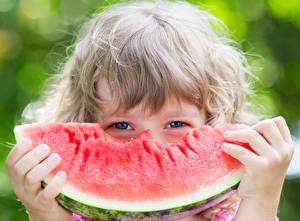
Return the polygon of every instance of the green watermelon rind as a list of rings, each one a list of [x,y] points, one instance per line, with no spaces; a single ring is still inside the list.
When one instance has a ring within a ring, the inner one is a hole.
[[[124,208],[115,208],[111,205],[107,205],[101,204],[97,205],[93,205],[87,201],[83,202],[80,201],[80,197],[76,198],[74,195],[72,196],[66,192],[67,186],[57,198],[57,200],[63,207],[72,212],[83,215],[90,218],[97,219],[105,221],[112,220],[134,220],[146,220],[160,220],[160,216],[172,216],[184,211],[191,210],[208,202],[217,198],[225,193],[237,188],[242,174],[242,170],[238,170],[233,174],[227,177],[230,182],[224,183],[220,183],[219,186],[223,186],[223,188],[220,187],[215,189],[212,193],[207,195],[214,196],[201,199],[195,201],[191,201],[185,204],[180,201],[177,204],[177,206],[171,206],[163,208],[159,208],[149,207],[148,210],[132,210],[132,207]],[[45,187],[47,185],[47,181],[43,181],[41,186]],[[157,204],[153,203],[154,207]],[[100,205],[102,205],[100,209]]]
[[[239,182],[227,190],[225,190],[211,198],[203,200],[187,205],[180,206],[175,208],[166,209],[155,211],[125,211],[113,209],[106,209],[88,205],[82,203],[77,200],[73,199],[62,193],[61,192],[56,199],[60,205],[71,212],[85,216],[90,218],[97,219],[105,221],[116,220],[161,220],[160,217],[163,216],[170,216],[174,215],[175,217],[178,213],[193,209],[199,206],[207,203],[232,190],[235,190],[238,186]],[[46,187],[47,183],[43,181],[41,186]]]
[[[137,219],[150,220],[159,220],[162,215],[170,215],[179,213],[188,210],[190,210],[206,203],[233,189],[236,189],[241,179],[243,173],[242,169],[237,169],[227,176],[227,180],[220,181],[220,182],[208,191],[206,193],[205,197],[201,197],[197,196],[193,199],[188,198],[185,201],[172,199],[169,203],[164,203],[164,206],[157,207],[157,203],[153,203],[153,206],[142,210],[131,206],[125,207],[116,207],[112,204],[103,204],[95,203],[95,201],[89,201],[85,200],[79,195],[83,195],[77,190],[70,194],[68,191],[68,185],[65,186],[63,190],[56,199],[62,206],[72,212],[96,219],[105,220],[125,219],[128,220]],[[23,138],[22,131],[24,129],[24,125],[14,127],[14,131],[17,142]],[[48,178],[42,182],[42,186],[46,187]],[[102,208],[98,208],[100,204]],[[206,191],[201,190],[202,193]]]

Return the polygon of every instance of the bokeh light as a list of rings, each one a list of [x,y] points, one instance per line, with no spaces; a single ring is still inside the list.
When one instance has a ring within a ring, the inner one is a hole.
[[[263,17],[266,12],[266,6],[265,1],[259,0],[249,0],[245,1],[235,0],[237,8],[237,11],[242,15],[246,22],[247,21],[255,21]]]
[[[271,14],[281,19],[292,21],[296,19],[300,12],[300,1],[298,0],[283,0],[285,1],[279,0],[269,0],[267,1]]]
[[[12,0],[1,0],[0,3],[0,12],[6,12],[10,11],[13,7],[14,5],[14,1]]]
[[[39,19],[47,16],[50,12],[50,1],[48,0],[20,0],[19,5],[19,9],[20,11],[26,18],[31,19]]]
[[[247,32],[247,24],[241,15],[237,11],[233,11],[228,1],[218,0],[208,0],[202,2],[201,6],[205,9],[212,13],[227,25],[229,29],[236,38],[244,38]]]
[[[8,181],[8,177],[4,162],[9,151],[8,144],[14,144],[13,128],[15,124],[19,123],[22,111],[27,104],[35,100],[40,95],[45,79],[56,73],[58,64],[63,64],[68,49],[75,40],[77,31],[82,23],[88,19],[93,13],[100,12],[103,7],[121,1],[119,0],[15,0],[0,0],[0,86],[1,90],[0,97],[0,221],[24,221],[28,220],[24,207],[16,198]],[[256,105],[252,112],[262,113],[267,117],[278,115],[284,116],[288,123],[295,138],[300,138],[300,30],[300,0],[187,0],[191,3],[212,13],[225,23],[240,46],[246,53],[254,73],[258,80],[253,84],[256,94],[248,98]],[[279,210],[279,220],[290,221],[300,220],[300,179],[298,175],[285,182]]]
[[[17,75],[17,81],[20,88],[24,92],[31,96],[36,96],[39,94],[43,80],[46,78],[46,71],[44,67],[41,64],[37,63],[25,63],[20,69]]]
[[[12,43],[9,36],[8,32],[4,30],[0,30],[0,44],[1,42],[0,47],[0,64],[6,56],[9,51],[11,50],[12,44]]]

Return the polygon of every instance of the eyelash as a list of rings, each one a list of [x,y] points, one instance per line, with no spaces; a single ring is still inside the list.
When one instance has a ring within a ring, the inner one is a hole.
[[[171,121],[167,124],[169,125],[174,122],[178,122],[176,123],[180,122],[180,123],[184,125],[179,128],[181,128],[187,126],[188,126],[188,124],[182,121]],[[176,128],[178,128],[177,126]],[[169,128],[169,127],[168,126],[168,128]]]
[[[177,122],[177,123],[180,122],[182,124],[184,125],[182,126],[174,128],[170,127],[169,127],[167,127],[171,129],[182,128],[186,126],[189,126],[189,124],[182,121],[171,121],[168,123],[168,126],[172,123]],[[126,129],[121,129],[116,127],[116,125],[120,123],[127,124],[129,126],[130,126],[127,122],[123,121],[119,122],[117,122],[110,125],[109,128],[113,127],[115,129],[124,130],[128,130]]]

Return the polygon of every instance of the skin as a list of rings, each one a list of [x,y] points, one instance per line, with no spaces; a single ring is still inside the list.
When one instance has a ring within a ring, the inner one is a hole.
[[[224,136],[229,140],[249,143],[256,153],[251,152],[237,145],[229,144],[223,144],[223,150],[230,155],[240,160],[245,166],[245,170],[246,172],[238,188],[238,193],[242,200],[236,216],[236,221],[261,220],[268,220],[272,221],[276,215],[286,171],[293,155],[294,149],[289,129],[283,117],[275,117],[275,118],[264,120],[256,124],[250,129],[224,133]]]
[[[246,172],[238,188],[238,196],[242,199],[239,205],[235,221],[245,221],[249,220],[264,221],[274,221],[275,219],[285,174],[293,153],[293,145],[290,133],[284,118],[277,117],[270,119],[264,120],[246,130],[242,130],[225,133],[226,138],[233,141],[248,142],[256,152],[256,154],[240,146],[226,143],[222,147],[225,152],[242,162]],[[44,190],[39,183],[60,163],[60,157],[55,153],[50,155],[50,147],[43,145],[32,147],[30,140],[24,140],[16,145],[8,155],[6,162],[12,186],[17,196],[27,209],[31,221],[42,221],[70,220],[71,214],[58,205],[55,198],[61,190],[67,178],[63,171],[58,172],[55,177]],[[111,102],[111,95],[103,80],[97,85],[99,96],[107,101],[100,122],[105,131],[115,137],[125,140],[148,128],[155,139],[160,143],[173,142],[179,139],[188,131],[201,126],[205,123],[205,112],[194,105],[181,100],[179,104],[172,98],[168,99],[159,112],[152,115],[142,111],[139,105],[131,109],[127,112],[119,111],[111,115],[117,105]],[[207,220],[218,208],[229,205],[234,201],[240,200],[236,195],[234,199],[230,199],[200,216],[195,216],[183,219],[181,221]]]

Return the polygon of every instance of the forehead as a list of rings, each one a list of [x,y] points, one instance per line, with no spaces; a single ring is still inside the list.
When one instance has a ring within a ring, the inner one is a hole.
[[[138,105],[132,108],[127,111],[119,107],[119,102],[118,100],[114,100],[109,86],[106,80],[99,80],[97,83],[97,94],[102,101],[103,101],[101,109],[103,117],[116,116],[133,116],[142,113],[148,116],[150,112],[142,109],[141,105]],[[165,101],[164,105],[159,109],[159,113],[164,114],[162,113],[167,113],[170,115],[178,115],[183,114],[191,116],[192,115],[199,114],[199,110],[196,105],[186,101],[182,99],[177,100],[175,97],[168,97]]]
[[[99,79],[96,84],[96,88],[97,96],[102,100],[106,102],[111,102],[112,100],[112,94],[106,79]]]
[[[106,79],[101,79],[97,81],[96,86],[96,92],[99,99],[100,97],[101,103],[101,114],[104,118],[109,113],[111,113],[111,114],[117,111],[116,109],[118,106],[118,101],[116,101],[114,100],[110,89]]]

